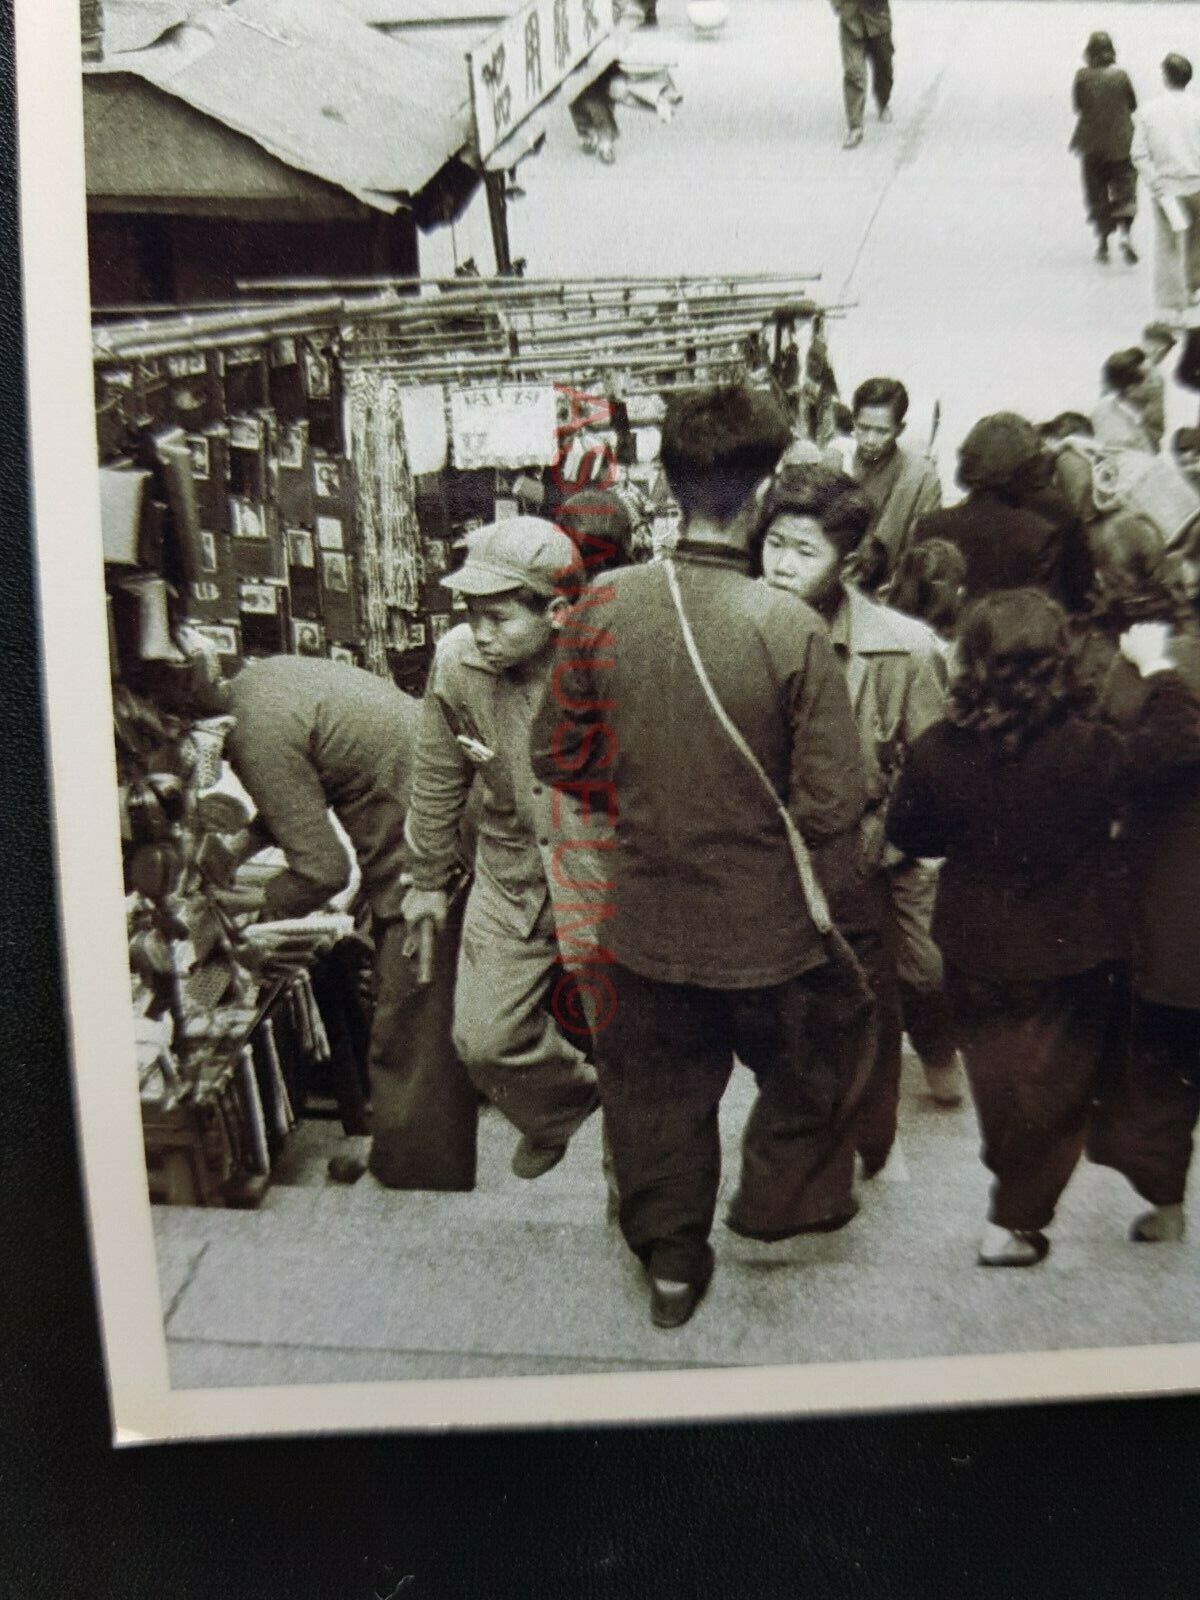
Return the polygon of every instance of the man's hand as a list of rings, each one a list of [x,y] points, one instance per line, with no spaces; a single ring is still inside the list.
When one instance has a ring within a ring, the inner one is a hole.
[[[445,890],[424,890],[413,887],[406,894],[401,906],[401,914],[405,922],[412,928],[424,920],[432,921],[437,931],[441,931],[445,925],[448,913],[448,896]]]
[[[1136,623],[1122,634],[1120,640],[1120,649],[1123,656],[1136,667],[1140,675],[1145,678],[1157,672],[1174,669],[1168,650],[1172,631],[1169,624],[1158,622]]]

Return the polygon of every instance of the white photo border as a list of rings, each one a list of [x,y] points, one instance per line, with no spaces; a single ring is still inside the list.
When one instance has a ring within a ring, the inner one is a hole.
[[[785,1416],[1191,1392],[1200,1389],[1200,1343],[713,1371],[640,1372],[596,1376],[386,1382],[184,1390],[171,1389],[144,1164],[128,979],[97,474],[85,220],[82,96],[70,91],[80,71],[78,0],[15,0],[22,236],[32,482],[47,728],[73,1078],[115,1443],[411,1429],[438,1430]]]

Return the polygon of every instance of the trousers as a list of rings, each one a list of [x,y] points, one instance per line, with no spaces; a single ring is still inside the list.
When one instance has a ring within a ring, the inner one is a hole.
[[[1137,171],[1129,159],[1114,161],[1086,152],[1081,158],[1081,171],[1087,216],[1097,233],[1106,239],[1120,223],[1129,224],[1136,215]]]
[[[1113,1009],[1118,989],[1115,969],[1107,964],[1076,975],[1035,982],[1006,982],[969,975],[947,964],[947,986],[982,1136],[982,1161],[994,1175],[989,1220],[1010,1231],[1036,1231],[1051,1223],[1058,1202],[1084,1150],[1093,1101],[1112,1033]]]
[[[1087,1149],[1088,1159],[1119,1171],[1146,1200],[1157,1207],[1182,1203],[1192,1157],[1194,1133],[1200,1116],[1200,1012],[1135,1000],[1094,1109]]]
[[[840,42],[843,70],[843,90],[846,118],[850,129],[859,129],[863,126],[869,66],[873,95],[880,109],[886,108],[890,100],[894,79],[894,42],[890,32],[870,37],[861,37],[853,33],[843,24],[840,29]]]
[[[454,1048],[451,1035],[455,968],[466,897],[461,894],[451,905],[447,923],[437,941],[432,984],[418,988],[415,962],[403,954],[407,926],[398,920],[376,930],[376,997],[368,1057],[372,1101],[370,1171],[386,1187],[411,1190],[470,1190],[475,1187],[478,1094]]]
[[[744,1132],[740,1183],[730,1209],[730,1221],[757,1234],[783,1233],[846,1219],[853,1214],[854,1128],[840,1112],[869,1072],[874,1052],[874,1015],[869,999],[852,990],[842,970],[829,962],[782,984],[750,990],[719,990],[664,983],[615,965],[610,970],[615,1002],[596,1041],[597,1067],[619,1201],[619,1222],[626,1242],[653,1275],[681,1282],[704,1283],[712,1271],[711,1233],[720,1179],[719,1105],[737,1058],[755,1074],[759,1092]]]
[[[599,1104],[595,1072],[587,1059],[590,1038],[587,1025],[559,1005],[564,976],[550,905],[545,906],[532,932],[525,935],[500,889],[482,874],[474,881],[465,911],[454,1000],[453,1041],[472,1081],[533,1144],[563,1145]],[[578,1044],[565,1034],[551,1006],[575,1025]]]
[[[1179,311],[1187,308],[1193,295],[1200,289],[1200,192],[1180,196],[1180,202],[1191,223],[1183,234],[1175,233],[1159,205],[1153,207],[1155,222],[1155,260],[1154,293],[1156,307],[1165,311]]]

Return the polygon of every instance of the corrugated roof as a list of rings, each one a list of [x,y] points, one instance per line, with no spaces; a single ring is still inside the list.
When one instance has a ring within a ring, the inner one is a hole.
[[[149,209],[179,201],[198,206],[232,200],[290,205],[322,215],[356,214],[357,200],[336,187],[276,159],[252,141],[139,78],[123,73],[84,78],[83,91],[86,185],[91,200],[132,199]]]
[[[199,10],[189,7],[189,16],[145,48],[114,52],[107,38],[103,63],[84,65],[86,74],[130,72],[242,134],[287,165],[323,178],[381,210],[395,211],[399,195],[417,193],[473,137],[466,63],[442,50],[414,48],[371,27],[334,0],[231,0]],[[161,13],[169,12],[171,0],[162,0]]]

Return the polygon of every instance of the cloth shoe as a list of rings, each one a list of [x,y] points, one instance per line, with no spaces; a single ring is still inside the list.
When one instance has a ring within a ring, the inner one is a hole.
[[[879,120],[882,124],[890,124],[894,120],[892,111],[888,105],[881,105],[878,112]]]
[[[1131,1230],[1130,1238],[1137,1242],[1179,1242],[1185,1235],[1185,1220],[1182,1205],[1170,1205],[1155,1208],[1137,1219]]]
[[[548,1172],[562,1161],[567,1151],[567,1143],[547,1145],[536,1144],[527,1136],[522,1136],[512,1159],[512,1171],[517,1177],[528,1180],[534,1180]]]
[[[657,1328],[670,1329],[680,1327],[690,1320],[704,1295],[708,1286],[708,1280],[698,1283],[679,1282],[650,1276],[651,1297],[650,1306],[652,1323]]]
[[[1014,1268],[1034,1266],[1044,1260],[1050,1249],[1050,1240],[1039,1230],[1007,1230],[988,1223],[977,1257],[978,1264],[985,1267]]]
[[[861,127],[849,130],[843,142],[842,149],[847,150],[858,148],[863,142],[864,135]]]

